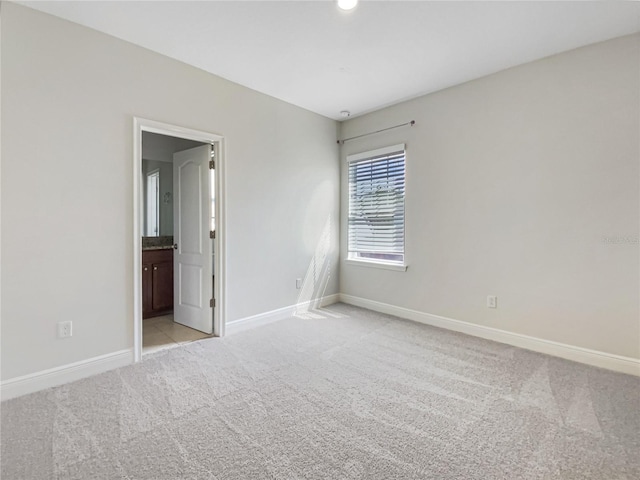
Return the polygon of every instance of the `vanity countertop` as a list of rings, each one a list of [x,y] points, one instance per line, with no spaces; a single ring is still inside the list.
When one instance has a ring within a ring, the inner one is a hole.
[[[142,251],[173,249],[174,240],[173,236],[163,236],[159,237],[142,237]]]
[[[161,246],[147,246],[142,248],[142,252],[143,251],[164,250],[173,249],[173,246],[171,245],[165,245]]]

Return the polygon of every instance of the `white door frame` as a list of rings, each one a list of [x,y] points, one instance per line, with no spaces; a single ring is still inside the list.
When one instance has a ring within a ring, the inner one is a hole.
[[[226,257],[225,240],[226,236],[225,219],[226,206],[225,195],[225,158],[224,137],[217,134],[181,127],[142,118],[134,117],[133,145],[134,149],[133,156],[133,276],[134,362],[139,362],[142,358],[142,228],[141,221],[143,217],[142,186],[142,132],[148,132],[177,137],[207,143],[215,143],[217,147],[216,151],[215,202],[216,233],[214,241],[215,258],[214,267],[214,291],[215,305],[213,311],[214,318],[213,329],[213,336],[224,336],[226,313],[225,303],[226,277]]]

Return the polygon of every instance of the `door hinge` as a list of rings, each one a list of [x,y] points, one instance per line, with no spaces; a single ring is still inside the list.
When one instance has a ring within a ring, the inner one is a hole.
[[[210,302],[210,306],[211,308],[215,307],[215,299],[211,299]]]
[[[215,239],[216,238],[215,231],[216,230],[212,230],[211,232],[210,230],[210,237],[211,239]]]
[[[211,169],[215,169],[215,162],[214,160],[210,160],[209,163],[209,168]]]

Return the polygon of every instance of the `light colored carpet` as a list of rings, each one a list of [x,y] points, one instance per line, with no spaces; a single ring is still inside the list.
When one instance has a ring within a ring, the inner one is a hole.
[[[368,479],[640,479],[640,379],[401,320],[339,303],[307,318],[293,318],[220,339],[207,339],[147,356],[142,363],[2,403],[2,479]]]

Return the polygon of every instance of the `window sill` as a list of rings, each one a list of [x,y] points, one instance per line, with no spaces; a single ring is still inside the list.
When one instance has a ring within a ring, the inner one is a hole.
[[[380,262],[361,260],[347,259],[343,261],[347,264],[363,267],[376,268],[389,270],[396,271],[406,271],[408,267],[407,265],[392,264]]]

